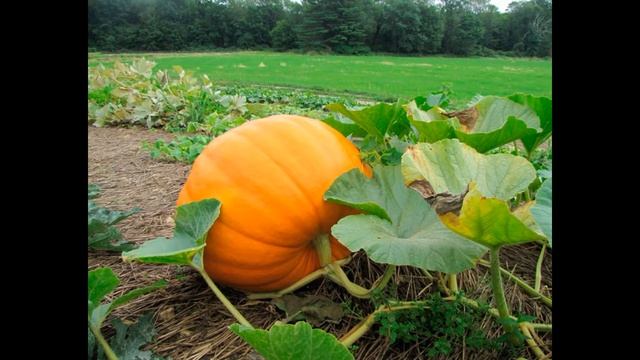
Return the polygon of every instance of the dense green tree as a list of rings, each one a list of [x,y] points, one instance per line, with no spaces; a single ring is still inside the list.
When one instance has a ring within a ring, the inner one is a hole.
[[[347,54],[367,52],[368,48],[365,43],[367,35],[367,20],[364,15],[366,4],[365,0],[303,0],[303,14],[301,23],[297,29],[300,47],[306,50],[332,51]]]
[[[507,22],[508,39],[507,44],[511,45],[511,49],[522,55],[537,56],[551,56],[551,2],[547,0],[533,0],[531,1],[524,1],[512,2],[508,8],[508,12],[509,16]]]
[[[460,55],[471,55],[482,40],[484,30],[478,16],[475,12],[482,11],[482,7],[470,0],[443,0],[444,32],[442,44],[442,48],[445,53]]]
[[[106,51],[141,50],[145,51],[229,48],[272,48],[280,50],[298,49],[353,54],[375,51],[410,54],[428,54],[445,53],[461,55],[488,54],[499,51],[503,54],[534,56],[551,56],[551,0],[522,0],[511,3],[506,13],[501,13],[487,0],[351,0],[88,0],[88,48]]]
[[[289,19],[284,19],[277,22],[275,26],[270,33],[273,48],[280,51],[285,50],[294,49],[297,45],[297,37],[293,27]]]

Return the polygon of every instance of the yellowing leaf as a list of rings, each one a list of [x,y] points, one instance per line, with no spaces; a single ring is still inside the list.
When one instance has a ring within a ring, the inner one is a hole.
[[[469,192],[466,196],[459,216],[452,212],[440,215],[441,221],[451,230],[478,243],[492,248],[497,246],[522,243],[538,240],[544,240],[545,236],[540,234],[530,227],[532,219],[529,211],[531,204],[526,205],[516,212],[512,213],[505,201],[495,198],[488,198],[481,195],[474,183],[471,183]]]

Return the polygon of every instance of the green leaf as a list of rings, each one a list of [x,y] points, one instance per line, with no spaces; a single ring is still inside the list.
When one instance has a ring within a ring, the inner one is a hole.
[[[373,181],[365,182],[361,173],[358,169],[353,169],[338,177],[324,195],[324,199],[336,203],[348,206],[390,221],[392,220],[383,206],[386,196],[380,193],[380,189],[387,186],[391,191],[400,189],[380,183],[380,177],[374,175]]]
[[[415,191],[404,186],[400,166],[374,167],[374,177],[369,179],[357,171],[350,171],[336,179],[325,195],[325,199],[359,209],[373,215],[353,215],[345,217],[332,227],[332,233],[338,240],[352,251],[364,249],[370,258],[377,262],[398,265],[410,265],[430,270],[454,273],[473,267],[476,259],[482,256],[487,249],[463,238],[448,230],[441,222],[425,200]]]
[[[504,124],[504,126],[497,130],[485,133],[467,133],[456,129],[456,137],[460,139],[463,142],[469,145],[478,151],[483,153],[495,148],[522,138],[525,136],[535,134],[537,131],[527,127],[526,123],[514,117],[509,117]]]
[[[140,348],[153,341],[156,331],[152,319],[152,313],[147,313],[139,318],[135,324],[128,326],[118,319],[113,319],[112,324],[116,333],[110,340],[110,345],[119,360],[162,360],[163,358],[149,351],[141,351]]]
[[[100,329],[102,323],[107,316],[113,309],[141,296],[164,286],[168,283],[164,280],[160,280],[149,286],[142,288],[133,290],[109,303],[100,304],[107,294],[111,293],[118,285],[120,281],[114,273],[112,269],[108,268],[99,268],[88,272],[88,310],[89,322],[91,326]]]
[[[542,185],[536,194],[535,205],[531,208],[531,213],[537,224],[548,239],[549,247],[552,247],[552,179],[550,176]]]
[[[350,119],[356,124],[381,141],[387,134],[400,136],[404,135],[410,131],[410,125],[405,112],[399,102],[392,105],[381,103],[359,110],[349,110],[342,104],[337,103],[325,105],[326,109],[331,111],[340,113]]]
[[[545,97],[536,97],[531,95],[518,93],[508,97],[511,100],[517,103],[528,107],[534,111],[539,118],[542,131],[535,134],[531,134],[524,136],[521,140],[528,153],[533,152],[536,148],[550,137],[552,132],[552,99]]]
[[[526,189],[536,178],[535,168],[524,158],[508,154],[502,154],[484,155],[477,152],[472,148],[456,139],[445,139],[432,144],[421,143],[409,148],[402,157],[402,168],[405,184],[409,185],[416,181],[426,180],[437,194],[442,193],[460,194],[464,192],[471,181],[476,182],[479,192],[484,196],[507,200]]]
[[[88,199],[92,199],[97,198],[100,194],[101,189],[100,188],[98,185],[94,184],[88,184]]]
[[[112,269],[107,267],[108,268],[99,268],[88,272],[88,290],[89,312],[90,313],[98,306],[103,298],[117,287],[119,283],[119,280],[114,273]]]
[[[484,97],[470,108],[462,111],[449,113],[448,116],[457,117],[462,125],[461,129],[455,131],[458,138],[478,151],[483,153],[492,149],[529,135],[533,135],[540,131],[540,120],[533,110],[506,98],[493,96]]]
[[[418,141],[432,143],[442,139],[456,137],[455,130],[461,127],[457,118],[449,118],[444,115],[444,111],[438,107],[432,107],[427,111],[420,109],[415,101],[412,101],[406,105],[407,116],[411,124],[417,131],[418,137]]]
[[[89,322],[90,326],[95,327],[93,328],[100,329],[104,321],[108,315],[110,311],[110,304],[108,303],[106,304],[101,304],[97,306],[94,310],[90,312],[89,318]]]
[[[98,250],[117,251],[128,251],[135,248],[135,244],[127,241],[122,238],[122,235],[117,228],[110,226],[106,226],[103,224],[93,222],[89,224],[89,232],[94,233],[88,237],[88,244],[89,248]]]
[[[178,207],[175,222],[174,237],[170,239],[161,237],[146,242],[137,249],[123,253],[123,261],[137,261],[147,263],[190,265],[202,270],[201,257],[196,257],[206,245],[207,233],[219,215],[221,203],[215,199],[207,199],[186,204]]]
[[[340,360],[353,359],[353,356],[346,347],[339,342],[334,336],[319,329],[313,329],[307,322],[299,322],[294,325],[288,324],[274,324],[269,331],[259,329],[255,329],[239,324],[232,324],[229,329],[242,338],[267,360],[293,359],[298,360]]]
[[[465,196],[462,208],[459,216],[452,212],[447,213],[440,216],[443,223],[452,230],[465,237],[488,247],[495,247],[505,245],[510,245],[538,240],[545,240],[544,236],[536,232],[532,227],[534,223],[530,220],[529,203],[522,207],[520,211],[516,210],[512,213],[507,203],[501,199],[484,197],[472,182],[469,187],[469,193]]]
[[[286,312],[288,322],[300,320],[306,320],[314,326],[319,326],[325,321],[329,321],[338,323],[344,315],[344,310],[342,306],[332,301],[327,297],[319,295],[308,295],[301,297],[290,294],[271,300],[278,308]]]
[[[139,208],[135,208],[128,211],[115,211],[101,207],[96,204],[90,199],[88,202],[88,246],[92,249],[102,250],[125,251],[133,249],[135,245],[122,239],[122,236],[119,230],[112,226],[141,210]]]
[[[512,117],[519,119],[526,123],[528,127],[536,130],[540,130],[540,120],[536,114],[530,109],[506,98],[494,96],[483,97],[473,108],[478,112],[478,117],[475,124],[472,128],[472,133],[484,133],[494,131],[502,128],[507,118]]]
[[[111,303],[109,311],[111,311],[116,308],[129,302],[141,296],[161,288],[167,285],[167,281],[162,279],[155,282],[151,285],[133,290],[117,298]]]
[[[366,136],[367,132],[355,123],[348,118],[344,118],[340,119],[330,116],[329,116],[322,120],[322,121],[329,125],[338,131],[345,136],[353,135],[355,137],[362,137]]]

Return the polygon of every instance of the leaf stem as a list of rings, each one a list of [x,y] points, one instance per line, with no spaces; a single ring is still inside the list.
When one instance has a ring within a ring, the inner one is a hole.
[[[455,273],[450,273],[452,274],[448,274],[448,278],[449,288],[454,295],[458,293],[459,292],[458,287],[457,277]]]
[[[264,293],[252,293],[247,295],[247,298],[252,300],[273,298],[277,298],[281,297],[298,289],[319,278],[324,275],[328,272],[326,268],[321,268],[304,277],[288,287],[284,289],[280,290],[276,292]]]
[[[366,289],[352,282],[348,277],[341,267],[339,261],[331,262],[332,256],[330,243],[328,234],[322,234],[314,239],[312,243],[318,255],[319,262],[326,270],[324,274],[337,284],[343,287],[353,296],[359,298],[370,298],[373,291],[379,288],[384,288],[395,272],[395,265],[388,265],[382,277],[376,280],[370,290]]]
[[[118,357],[117,357],[108,343],[104,338],[99,329],[95,327],[90,325],[90,329],[102,347],[106,356],[109,360],[118,360]]]
[[[546,243],[542,248],[539,256],[537,261],[535,274],[534,289],[539,292],[540,291],[542,275],[542,265],[545,254],[546,247]]]
[[[434,279],[433,275],[430,274],[427,270],[423,269],[421,269],[423,273],[429,280],[433,281]]]
[[[345,334],[341,337],[340,341],[344,346],[349,346],[356,342],[361,337],[372,327],[375,322],[375,316],[380,313],[398,311],[418,308],[429,309],[429,301],[390,301],[388,304],[379,306],[376,310],[361,321]],[[460,297],[451,296],[442,299],[446,301],[454,301],[458,298],[463,305],[467,305],[479,311],[480,305],[474,300],[464,297]],[[552,325],[536,323],[522,322],[519,326],[526,326],[539,331],[552,331]],[[494,308],[489,308],[488,313],[496,318],[500,318],[499,311]],[[514,316],[509,316],[513,321],[517,320]]]
[[[547,359],[547,357],[533,338],[529,330],[527,323],[520,323],[519,326],[522,332],[525,336],[526,338],[526,342],[529,346],[532,351],[536,356],[537,359],[540,360]]]
[[[424,306],[425,302],[396,302],[392,305],[382,305],[375,310],[349,331],[341,337],[340,342],[347,347],[353,344],[367,332],[368,332],[375,322],[376,315],[383,312],[390,312],[411,309],[420,307],[425,308],[429,308],[428,306]]]
[[[534,299],[539,300],[552,309],[552,299],[542,294],[538,291],[529,285],[523,280],[514,275],[505,269],[500,266],[500,272],[512,280]],[[490,263],[484,260],[479,260],[478,263],[486,267],[491,267]]]
[[[490,262],[491,284],[496,304],[501,319],[510,319],[510,312],[505,296],[501,277],[499,255],[500,247],[498,246],[490,249]],[[503,326],[506,332],[513,335],[514,329],[512,325],[508,323],[504,323]],[[518,343],[516,336],[511,336],[512,342],[516,344]]]
[[[205,270],[194,266],[194,267],[200,274],[204,278],[208,285],[214,293],[227,309],[236,319],[240,323],[251,328],[255,328],[251,324],[237,309],[226,297],[219,289],[208,275]]]
[[[370,298],[370,290],[364,288],[350,281],[348,277],[340,266],[334,263],[330,263],[332,264],[327,265],[329,271],[328,275],[331,280],[342,286],[353,296],[359,298]]]
[[[552,324],[536,323],[527,323],[534,329],[538,331],[549,332],[547,331],[552,331]],[[465,305],[473,308],[480,311],[480,305],[474,300],[464,297],[459,297],[458,299]],[[499,311],[495,308],[489,308],[487,311],[490,315],[496,318],[500,318]],[[444,300],[453,301],[457,298],[454,297],[450,297],[442,299]],[[510,316],[511,319],[516,320],[518,319],[513,316]]]

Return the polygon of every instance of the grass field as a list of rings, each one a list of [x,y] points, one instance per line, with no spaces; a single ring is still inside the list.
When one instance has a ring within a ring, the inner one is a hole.
[[[286,53],[260,52],[236,52],[228,53],[144,54],[148,58],[153,58],[161,69],[177,65],[207,75],[215,82],[290,86],[317,90],[363,94],[380,99],[410,98],[437,90],[443,85],[447,85],[454,93],[453,98],[458,103],[466,102],[475,95],[509,95],[519,91],[535,95],[551,96],[551,61],[540,59],[510,58],[467,58],[431,57],[367,56],[306,55]],[[111,60],[112,56],[94,55],[90,57],[90,64]]]

